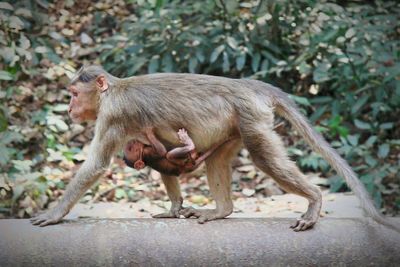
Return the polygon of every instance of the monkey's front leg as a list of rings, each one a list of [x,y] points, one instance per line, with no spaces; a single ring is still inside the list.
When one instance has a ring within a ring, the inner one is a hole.
[[[170,211],[165,213],[159,214],[152,216],[154,218],[179,218],[180,216],[179,212],[182,208],[182,204],[183,200],[181,196],[180,188],[179,184],[178,177],[161,174],[161,177],[166,189],[171,202],[171,206]]]
[[[81,167],[72,181],[69,183],[62,199],[58,205],[44,214],[35,217],[30,220],[33,225],[38,225],[42,227],[47,225],[54,224],[60,222],[62,218],[66,215],[87,189],[104,173],[105,169],[96,169],[92,166],[90,162],[86,161]]]
[[[100,134],[96,134],[91,146],[88,158],[83,164],[72,181],[69,183],[62,199],[57,206],[44,214],[38,216],[31,219],[32,224],[42,226],[58,223],[65,216],[84,193],[88,189],[92,186],[97,179],[104,173],[110,162],[112,156],[119,147],[121,145],[117,139],[121,135],[109,128],[107,133]]]

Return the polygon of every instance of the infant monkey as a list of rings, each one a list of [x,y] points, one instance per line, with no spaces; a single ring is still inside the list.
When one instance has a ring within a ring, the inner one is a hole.
[[[187,173],[193,171],[210,155],[220,146],[226,141],[217,144],[213,146],[203,154],[199,155],[192,140],[188,135],[186,129],[180,129],[177,133],[179,140],[184,146],[175,148],[165,153],[167,154],[160,153],[158,148],[154,144],[155,135],[151,131],[146,133],[154,138],[148,138],[153,145],[146,145],[138,141],[134,140],[129,141],[124,150],[124,160],[127,165],[128,166],[139,170],[143,168],[147,165],[163,174],[170,175],[175,175],[177,176],[183,173]],[[158,145],[162,144],[157,140]]]

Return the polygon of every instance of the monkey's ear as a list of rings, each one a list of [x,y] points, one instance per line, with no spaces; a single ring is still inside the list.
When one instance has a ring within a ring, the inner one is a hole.
[[[109,86],[108,85],[107,79],[106,79],[105,75],[102,74],[100,75],[96,78],[96,84],[98,88],[99,88],[101,92],[103,92],[107,90]]]

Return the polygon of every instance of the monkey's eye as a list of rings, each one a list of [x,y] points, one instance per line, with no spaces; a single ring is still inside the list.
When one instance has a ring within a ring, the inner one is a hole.
[[[76,92],[72,92],[72,96],[75,97],[79,96],[78,95],[78,93]]]

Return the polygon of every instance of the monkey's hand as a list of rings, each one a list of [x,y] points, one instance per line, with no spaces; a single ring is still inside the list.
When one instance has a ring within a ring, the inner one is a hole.
[[[169,212],[159,214],[155,215],[152,215],[153,218],[179,218],[180,216],[180,212],[182,208],[182,202],[172,202],[172,204]]]
[[[141,160],[137,160],[134,164],[134,168],[137,170],[140,170],[144,168],[145,167],[145,163]]]
[[[30,219],[30,220],[33,225],[37,225],[41,227],[53,224],[56,224],[61,221],[64,216],[63,213],[53,209],[43,214]]]

